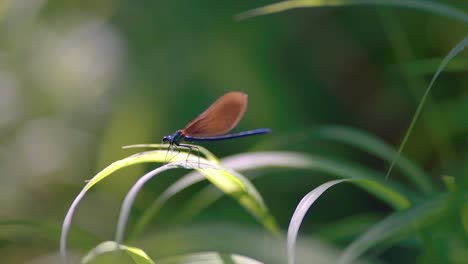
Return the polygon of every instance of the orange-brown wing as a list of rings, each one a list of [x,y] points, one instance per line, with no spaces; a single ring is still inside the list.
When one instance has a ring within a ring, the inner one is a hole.
[[[227,93],[214,102],[211,106],[192,121],[181,131],[184,135],[201,137],[222,135],[227,133],[236,126],[244,114],[247,108],[247,94],[235,91]]]

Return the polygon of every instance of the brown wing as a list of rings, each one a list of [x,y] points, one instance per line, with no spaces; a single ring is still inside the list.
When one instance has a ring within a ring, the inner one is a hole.
[[[244,114],[247,108],[247,94],[235,91],[227,93],[218,99],[207,109],[192,121],[181,131],[184,135],[201,137],[206,136],[213,136],[222,135],[227,133],[236,126]]]

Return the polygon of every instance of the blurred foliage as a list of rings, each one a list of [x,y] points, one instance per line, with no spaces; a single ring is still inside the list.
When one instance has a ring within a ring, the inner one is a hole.
[[[377,6],[356,6],[337,8],[300,9],[236,22],[233,16],[274,1],[156,1],[0,0],[0,258],[3,263],[52,263],[57,262],[59,230],[67,209],[87,180],[112,162],[134,153],[120,146],[141,143],[159,143],[163,136],[181,128],[219,96],[230,90],[240,90],[249,94],[250,107],[236,131],[260,127],[272,127],[273,135],[203,144],[218,157],[254,150],[276,150],[299,151],[336,160],[346,160],[384,175],[389,162],[337,142],[314,138],[311,132],[319,125],[336,124],[364,131],[398,148],[419,102],[441,60],[468,33],[468,25],[456,20],[416,10]],[[466,50],[448,65],[436,82],[403,152],[405,156],[424,170],[438,191],[451,193],[443,214],[427,232],[394,245],[383,245],[368,255],[390,263],[461,263],[468,258],[468,212],[466,198],[468,187],[468,95],[467,54]],[[135,241],[154,259],[197,251],[234,252],[270,263],[285,256],[286,248],[282,240],[263,245],[261,226],[231,199],[223,198],[180,227],[173,218],[192,195],[204,187],[200,184],[170,201],[155,217],[144,235]],[[314,206],[313,220],[303,222],[297,252],[298,260],[314,255],[318,263],[324,263],[366,227],[361,225],[343,235],[327,235],[334,225],[344,227],[342,220],[365,214],[367,227],[393,211],[388,205],[352,185],[342,185],[331,191]],[[120,171],[87,195],[77,211],[69,238],[70,249],[77,259],[101,242],[113,237],[121,202],[135,180],[156,165],[142,165]],[[284,231],[300,198],[330,177],[322,172],[276,169],[253,182]],[[160,193],[186,171],[180,170],[163,176],[143,189],[132,210],[129,228]],[[440,0],[445,4],[468,13],[467,0]],[[396,169],[390,177],[396,181],[408,182]],[[430,195],[420,195],[421,201]]]

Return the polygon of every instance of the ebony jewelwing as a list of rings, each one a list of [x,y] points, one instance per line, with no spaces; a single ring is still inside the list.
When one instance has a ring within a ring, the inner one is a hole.
[[[177,130],[174,134],[165,136],[162,138],[163,143],[169,143],[171,148],[173,145],[189,148],[190,152],[194,146],[181,144],[181,142],[194,142],[215,141],[232,139],[256,135],[271,133],[271,130],[267,128],[262,128],[231,134],[226,134],[235,127],[243,116],[247,108],[247,94],[237,91],[233,91],[225,94],[218,99],[202,113],[189,123],[181,130]]]

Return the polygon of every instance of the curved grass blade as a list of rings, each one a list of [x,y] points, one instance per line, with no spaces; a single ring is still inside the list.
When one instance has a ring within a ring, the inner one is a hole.
[[[80,192],[75,198],[66,214],[65,218],[62,225],[62,229],[60,239],[60,254],[62,258],[65,264],[67,260],[66,253],[66,244],[68,233],[75,210],[78,205],[88,190],[92,188],[96,184],[101,181],[114,172],[125,167],[141,163],[156,162],[165,162],[166,158],[167,150],[156,150],[152,151],[149,151],[138,153],[113,163],[108,166],[97,174],[90,180],[86,184]],[[201,147],[197,146],[200,150],[204,152],[208,153],[210,152]],[[177,155],[176,157],[180,158],[186,155]],[[167,145],[157,145],[154,146],[161,146],[167,147]],[[180,148],[181,151],[185,151],[185,148]]]
[[[300,153],[286,152],[258,152],[256,153],[251,153],[239,154],[227,157],[221,160],[225,166],[241,171],[251,171],[269,168],[302,169],[310,169],[311,160],[308,156]],[[196,215],[211,204],[223,196],[224,194],[211,186],[206,186],[187,201],[184,206],[179,212],[178,219],[189,219]],[[181,182],[188,179],[195,180],[199,179],[200,176],[195,173],[190,173],[180,179]],[[264,175],[264,173],[247,176],[251,179]]]
[[[380,139],[360,130],[341,126],[324,126],[316,129],[312,133],[312,134],[321,138],[329,139],[350,145],[358,148],[368,153],[392,163],[397,151]],[[432,192],[434,188],[429,177],[422,169],[415,165],[405,157],[401,156],[398,162],[395,164],[408,179],[412,181],[423,193],[428,194]]]
[[[277,136],[275,142],[287,142],[290,146],[291,141],[304,143],[303,142],[311,139],[316,140],[330,140],[353,147],[388,162],[390,164],[395,156],[396,150],[391,146],[385,143],[383,140],[363,131],[353,128],[341,126],[330,125],[328,126],[321,126],[313,128],[309,128],[303,129],[299,132],[292,132],[286,137],[283,135]],[[403,156],[395,163],[395,167],[399,168],[403,176],[406,176],[422,193],[426,194],[431,193],[434,188],[429,176],[419,167]],[[275,146],[282,147],[282,143],[276,143]]]
[[[305,215],[313,203],[327,190],[331,187],[346,180],[335,180],[323,184],[316,188],[312,191],[302,198],[295,210],[289,224],[287,235],[287,244],[288,264],[295,264],[295,247],[299,228],[302,222]]]
[[[210,263],[213,264],[263,264],[260,261],[244,256],[236,254],[231,254],[215,252],[198,252],[200,253],[195,253],[158,260],[158,264],[182,264],[180,263],[189,264]]]
[[[406,133],[399,147],[397,152],[390,165],[385,177],[387,180],[396,162],[401,155],[402,152],[418,118],[419,118],[420,113],[424,104],[435,81],[439,75],[452,58],[459,54],[468,44],[468,35],[452,49],[443,60],[437,70],[430,82],[419,104],[413,117]]]
[[[132,259],[134,263],[139,264],[154,264],[155,262],[141,249],[134,247],[127,246],[119,244],[113,241],[105,241],[98,245],[94,248],[87,254],[83,257],[81,263],[84,264],[89,263],[99,255],[115,251],[123,251],[129,255]]]
[[[368,249],[377,244],[393,236],[403,233],[410,233],[413,229],[434,221],[439,218],[438,216],[444,215],[443,210],[447,208],[445,203],[447,195],[440,195],[419,205],[409,208],[404,211],[396,212],[381,221],[370,228],[363,234],[349,245],[343,252],[338,261],[339,264],[351,263],[361,255]]]
[[[268,156],[260,154],[253,156],[249,156],[252,154],[241,154],[232,156],[222,159],[222,164],[226,167],[232,168],[237,171],[247,171],[253,169],[259,169],[263,167],[267,167],[302,168],[304,169],[309,167],[309,159],[300,154],[290,153],[285,152],[280,155],[273,155]],[[195,171],[189,173],[175,182],[170,186],[149,206],[138,220],[130,237],[132,239],[139,235],[148,224],[151,219],[159,210],[163,206],[165,202],[178,193],[194,184],[195,184],[205,179],[203,175]],[[213,202],[224,194],[212,186],[207,188],[212,195],[210,195],[212,202]],[[211,202],[207,202],[205,206],[194,206],[193,197],[189,202],[191,205],[192,210],[195,214],[204,207]]]
[[[118,170],[131,165],[148,162],[164,162],[166,153],[168,151],[148,151],[128,157],[113,163],[101,171],[97,174],[90,180],[87,183],[80,192],[75,198],[67,213],[63,222],[60,240],[60,254],[64,263],[66,263],[67,259],[66,254],[66,245],[67,237],[68,233],[75,210],[81,200],[89,189],[99,182],[104,179],[112,173]]]
[[[313,170],[338,177],[351,179],[355,178],[366,179],[374,181],[378,184],[374,186],[366,185],[362,187],[394,208],[400,210],[409,207],[411,201],[420,199],[403,186],[391,181],[384,181],[383,176],[378,172],[347,162],[335,160],[323,157],[290,152],[258,152],[256,153],[250,153],[234,156],[229,161],[229,165],[236,169],[239,166],[244,166],[243,168],[252,170],[267,167],[275,167],[280,166],[279,159],[284,159],[283,163],[289,164],[289,168],[299,168]],[[262,161],[255,165],[256,161]]]
[[[195,157],[191,157],[187,160],[183,161],[176,161],[163,166],[148,173],[141,177],[128,193],[125,198],[121,208],[121,212],[119,217],[115,240],[119,243],[122,242],[131,207],[139,191],[144,185],[148,181],[159,173],[163,171],[176,166],[185,167],[189,165],[200,173],[210,181],[214,185],[225,193],[231,196],[235,199],[260,222],[264,225],[265,228],[274,234],[278,234],[278,229],[275,220],[269,213],[261,197],[255,188],[244,176],[203,159],[198,159]]]
[[[229,221],[217,221],[213,222],[197,221],[188,225],[167,226],[166,228],[155,230],[148,230],[144,236],[138,238],[138,243],[151,256],[155,256],[161,252],[165,252],[173,256],[190,252],[203,252],[207,250],[219,252],[234,252],[247,256],[252,257],[265,263],[279,263],[283,264],[287,263],[286,250],[286,230],[277,238],[272,236],[266,235],[264,230],[255,226],[236,223]],[[296,252],[296,262],[305,264],[312,263],[335,263],[336,259],[340,255],[341,249],[319,239],[313,235],[303,234],[299,237]],[[360,261],[354,263],[358,264],[371,263],[371,262]],[[154,259],[158,264],[161,259]],[[173,247],[177,244],[177,248]]]
[[[168,144],[136,144],[132,145],[123,146],[122,149],[141,148],[149,148],[166,149],[168,146]],[[210,161],[215,163],[219,163],[219,159],[213,154],[205,148],[198,146],[192,145],[190,146],[194,146],[197,148],[193,148],[194,151],[199,150],[200,153],[204,155],[206,159]]]
[[[323,184],[317,187],[302,198],[295,210],[289,224],[287,236],[287,244],[288,264],[294,264],[295,260],[295,251],[297,238],[299,229],[306,214],[315,201],[326,191],[333,186],[340,183],[345,182],[349,182],[357,184],[361,186],[369,185],[370,188],[375,188],[380,185],[381,190],[382,189],[386,188],[379,183],[372,180],[355,178],[356,179],[346,179],[330,181]]]
[[[172,168],[181,167],[193,169],[197,169],[216,186],[233,197],[260,221],[269,230],[275,234],[277,231],[277,227],[273,217],[269,213],[261,197],[251,183],[242,176],[234,172],[229,171],[207,160],[192,155],[188,157],[185,155],[175,155],[171,163],[158,168],[156,173],[153,171],[147,174],[154,174]],[[164,162],[166,158],[166,151],[159,150],[155,151],[150,151],[139,153],[113,163],[99,173],[89,181],[75,199],[66,216],[63,224],[60,245],[60,250],[64,263],[66,260],[66,240],[72,217],[76,207],[88,190],[93,186],[114,172],[124,167],[144,162]],[[119,220],[119,230],[121,230],[118,236],[123,237],[123,231],[122,224],[123,220]],[[152,178],[146,175],[145,179]],[[140,183],[145,181],[139,179]],[[125,209],[129,211],[129,208]]]
[[[396,209],[399,210],[409,207],[410,202],[406,197],[412,197],[410,191],[405,191],[399,186],[394,184],[390,184],[379,179],[380,177],[375,177],[363,168],[358,168],[357,166],[345,165],[340,161],[327,160],[323,158],[313,157],[309,157],[309,165],[307,168],[290,166],[290,168],[315,170],[317,171],[326,173],[343,178],[354,178],[365,177],[377,183],[373,184],[369,183],[364,185],[357,184],[361,187]],[[179,219],[186,219],[192,217],[223,196],[223,194],[209,186],[207,186],[189,200],[179,214]],[[279,167],[280,163],[272,163],[264,167]],[[255,160],[256,156],[254,155],[249,159]],[[261,169],[261,167],[257,167],[256,169]],[[412,198],[411,200],[416,200],[416,198]],[[253,154],[245,154],[249,156]]]
[[[342,6],[361,5],[376,5],[400,7],[423,11],[457,20],[468,25],[468,13],[450,6],[440,3],[430,1],[416,0],[331,0],[327,1],[321,0],[290,0],[268,5],[241,13],[235,16],[235,20],[242,20],[253,17],[287,11],[287,10],[299,8],[310,8]]]
[[[165,202],[178,193],[194,184],[195,184],[205,179],[203,175],[197,172],[191,172],[178,180],[171,185],[155,200],[145,210],[143,214],[139,217],[135,226],[128,239],[130,241],[137,237],[142,233],[144,229],[149,223],[154,216],[165,203]],[[215,188],[212,188],[218,192],[219,190]]]
[[[288,168],[313,170],[344,178],[357,178],[362,177],[376,181],[380,181],[380,184],[374,186],[368,185],[361,186],[371,193],[380,198],[396,209],[399,210],[409,207],[411,200],[416,200],[417,198],[413,196],[411,192],[391,181],[383,181],[383,175],[368,170],[354,165],[349,165],[339,161],[330,160],[325,158],[291,152],[257,152],[235,155],[222,159],[222,164],[238,171],[251,171],[269,168]],[[178,180],[174,184],[167,188],[165,192],[152,203],[136,223],[134,232],[132,232],[131,238],[134,238],[142,232],[152,218],[164,204],[166,201],[184,189],[204,179],[202,175],[197,172],[191,172]],[[208,186],[191,198],[186,204],[179,215],[186,217],[190,217],[196,214],[224,195],[212,186]]]

